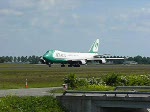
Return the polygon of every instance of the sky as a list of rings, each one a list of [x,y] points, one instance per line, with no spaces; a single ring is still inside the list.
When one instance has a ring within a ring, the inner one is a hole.
[[[143,56],[150,57],[150,51],[149,53],[150,45],[150,0],[0,0],[0,56],[27,56],[34,55],[41,56],[48,50],[59,50],[69,52],[88,52],[88,51],[92,44],[97,38],[100,39],[99,54],[109,54],[119,56],[135,56],[139,55]]]

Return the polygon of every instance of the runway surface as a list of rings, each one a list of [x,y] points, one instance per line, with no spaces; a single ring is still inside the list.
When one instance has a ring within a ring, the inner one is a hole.
[[[0,97],[11,96],[9,95],[22,96],[42,96],[49,95],[53,95],[53,91],[52,93],[53,90],[62,89],[62,87],[53,87],[49,88],[33,88],[19,89],[12,89],[4,90],[0,90]],[[58,93],[57,95],[59,95]]]

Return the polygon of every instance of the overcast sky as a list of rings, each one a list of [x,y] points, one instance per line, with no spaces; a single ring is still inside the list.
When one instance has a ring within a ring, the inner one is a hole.
[[[100,43],[99,54],[107,54],[123,56],[135,56],[140,55],[149,57],[150,55],[150,0],[0,0],[0,56],[22,56],[36,55],[40,56],[44,54],[47,50],[55,49],[64,51],[81,52],[87,52],[93,42],[98,38],[100,39]]]

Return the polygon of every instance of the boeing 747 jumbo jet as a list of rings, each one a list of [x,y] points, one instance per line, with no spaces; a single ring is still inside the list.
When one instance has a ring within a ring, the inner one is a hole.
[[[92,45],[88,53],[84,53],[70,52],[65,52],[57,50],[49,50],[45,53],[41,59],[41,62],[44,64],[50,65],[48,66],[51,67],[51,64],[56,63],[60,63],[61,65],[61,67],[65,67],[65,64],[68,64],[68,67],[80,67],[80,65],[85,65],[88,63],[86,62],[93,61],[100,63],[106,63],[107,58],[99,58],[103,55],[98,55],[99,41],[99,39],[97,39]],[[112,58],[115,59],[125,59],[123,58]]]

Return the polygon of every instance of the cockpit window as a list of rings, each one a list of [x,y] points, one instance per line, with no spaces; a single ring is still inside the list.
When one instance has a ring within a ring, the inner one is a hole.
[[[48,51],[45,53],[49,53],[49,51]]]

